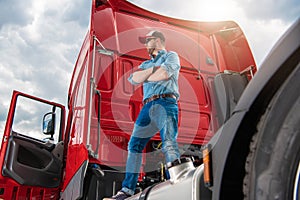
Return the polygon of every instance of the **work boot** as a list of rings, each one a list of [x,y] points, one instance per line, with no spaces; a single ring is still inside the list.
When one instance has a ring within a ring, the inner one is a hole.
[[[102,200],[123,200],[131,196],[131,195],[128,194],[122,191],[119,191],[117,194],[109,198],[105,198]]]

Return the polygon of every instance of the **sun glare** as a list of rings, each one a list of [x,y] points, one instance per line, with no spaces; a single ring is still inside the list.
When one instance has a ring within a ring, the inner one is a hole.
[[[239,9],[235,2],[231,0],[212,0],[208,1],[198,1],[197,4],[199,4],[195,7],[192,8],[194,9],[190,12],[195,12],[196,16],[198,20],[211,21],[230,20],[238,18],[239,13]]]
[[[184,2],[176,0],[164,0],[163,3],[159,0],[152,0],[151,3],[149,1],[135,0],[128,0],[131,2],[139,6],[151,11],[164,15],[172,17],[190,20],[209,21],[217,21],[232,20],[236,20],[243,15],[242,9],[238,5],[236,0],[191,0]]]

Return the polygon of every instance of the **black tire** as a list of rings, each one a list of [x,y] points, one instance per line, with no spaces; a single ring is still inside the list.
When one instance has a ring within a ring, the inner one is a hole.
[[[299,169],[300,147],[300,69],[299,64],[298,65],[293,72],[273,98],[268,107],[265,113],[261,118],[257,128],[257,132],[253,137],[250,146],[250,152],[247,158],[246,167],[246,174],[244,181],[243,191],[245,200],[251,200],[255,199],[259,200],[282,199],[280,200],[299,199]]]

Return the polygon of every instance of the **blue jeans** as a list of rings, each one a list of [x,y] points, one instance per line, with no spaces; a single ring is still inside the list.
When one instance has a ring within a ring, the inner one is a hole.
[[[122,186],[122,191],[133,195],[135,190],[141,165],[142,159],[142,152],[148,141],[159,131],[162,142],[162,150],[165,156],[166,162],[171,162],[180,157],[177,141],[176,141],[178,133],[178,108],[177,101],[173,98],[161,98],[145,104],[140,112],[138,117],[135,123],[134,127],[128,146],[128,155],[126,167],[126,175],[123,181]]]

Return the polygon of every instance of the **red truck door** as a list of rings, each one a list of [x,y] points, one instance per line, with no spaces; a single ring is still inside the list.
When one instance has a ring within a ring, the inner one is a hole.
[[[57,199],[59,195],[59,188],[62,178],[63,155],[64,149],[63,140],[64,130],[65,110],[64,106],[22,93],[14,91],[12,98],[2,142],[0,158],[0,165],[1,169],[0,180],[0,199]]]

